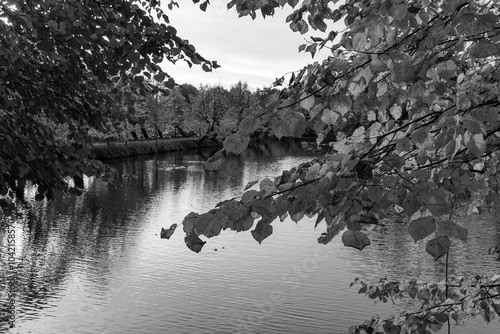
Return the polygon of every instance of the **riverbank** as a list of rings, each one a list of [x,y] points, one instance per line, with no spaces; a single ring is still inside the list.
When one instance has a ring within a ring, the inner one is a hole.
[[[200,144],[198,142],[198,138],[168,138],[168,139],[134,141],[120,142],[96,143],[91,150],[95,159],[103,160],[133,156],[160,153],[178,151],[193,149],[215,147],[222,147],[222,144],[218,141],[209,139],[205,140]]]

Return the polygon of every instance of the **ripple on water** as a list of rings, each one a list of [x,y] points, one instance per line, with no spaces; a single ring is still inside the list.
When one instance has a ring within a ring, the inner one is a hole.
[[[37,218],[27,223],[24,230],[19,227],[19,249],[24,267],[17,272],[19,278],[18,317],[15,330],[6,332],[23,334],[84,333],[234,333],[240,330],[244,333],[343,333],[349,326],[371,318],[374,314],[389,315],[397,308],[390,304],[375,304],[357,292],[360,286],[348,287],[355,276],[401,278],[419,277],[423,279],[442,280],[444,275],[443,259],[434,262],[424,251],[426,242],[414,243],[407,233],[407,224],[388,224],[385,231],[372,233],[372,245],[361,252],[342,246],[339,236],[326,246],[317,244],[317,239],[326,226],[322,223],[314,230],[314,220],[305,219],[297,224],[289,220],[273,223],[274,233],[260,245],[253,240],[249,231],[242,233],[226,231],[219,236],[210,239],[201,253],[195,254],[186,248],[181,225],[170,240],[160,239],[157,235],[161,228],[180,222],[191,211],[200,212],[211,209],[219,201],[239,195],[248,182],[280,174],[282,170],[310,158],[304,155],[290,156],[293,146],[284,150],[264,144],[256,148],[262,153],[245,153],[242,158],[233,157],[225,171],[205,173],[201,170],[201,159],[190,155],[184,162],[181,154],[173,158],[131,159],[118,163],[117,167],[122,174],[134,173],[134,177],[125,179],[117,189],[91,179],[85,196],[60,198],[47,205],[36,207],[31,214]],[[494,256],[484,255],[488,246],[499,242],[499,224],[487,217],[473,217],[457,221],[471,232],[467,243],[453,243],[450,264],[452,273],[492,273],[500,271]],[[453,334],[500,332],[498,323],[488,325],[474,319],[471,326],[453,328]],[[0,238],[5,244],[5,232],[0,230]]]

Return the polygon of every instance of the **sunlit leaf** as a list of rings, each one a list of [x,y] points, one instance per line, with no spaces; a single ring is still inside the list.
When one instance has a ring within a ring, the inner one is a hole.
[[[361,32],[354,35],[352,41],[352,45],[355,50],[363,50],[364,47],[367,41],[367,36],[363,33]]]
[[[337,95],[331,100],[330,105],[330,109],[337,112],[341,115],[343,116],[344,115],[351,109],[352,103],[351,99],[346,95]]]
[[[326,108],[325,110],[324,108],[321,118],[322,122],[328,125],[333,125],[337,124],[337,120],[339,119],[339,114],[328,108]]]
[[[402,110],[401,106],[397,105],[393,105],[390,109],[390,113],[393,117],[396,120],[400,119],[402,115]]]
[[[468,131],[466,131],[464,135],[464,141],[465,145],[473,155],[477,158],[481,158],[485,152],[486,150],[486,143],[484,139],[484,135],[481,133],[477,134],[473,134]]]
[[[303,108],[308,111],[314,106],[315,102],[315,98],[313,95],[305,97],[302,101],[301,99],[300,106]]]

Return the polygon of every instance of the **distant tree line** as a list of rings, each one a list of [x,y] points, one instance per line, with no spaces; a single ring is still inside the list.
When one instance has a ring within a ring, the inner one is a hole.
[[[246,116],[261,114],[265,112],[262,101],[268,96],[276,92],[273,88],[265,88],[252,91],[246,82],[238,82],[228,89],[220,85],[201,85],[197,87],[190,84],[177,85],[172,89],[165,90],[159,85],[152,81],[148,92],[136,101],[133,118],[116,115],[111,122],[109,129],[105,132],[93,131],[92,135],[95,141],[119,141],[179,137],[197,137],[202,141],[208,138],[220,140],[237,131],[240,123]],[[118,85],[125,86],[120,88],[134,94],[133,84],[128,84],[122,81]],[[121,113],[127,108],[121,108]]]

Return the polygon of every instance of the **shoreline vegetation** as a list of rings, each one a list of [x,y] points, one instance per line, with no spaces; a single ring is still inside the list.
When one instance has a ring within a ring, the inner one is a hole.
[[[200,143],[199,142],[199,138],[191,137],[186,138],[173,138],[129,141],[119,142],[110,142],[94,143],[91,149],[94,158],[100,160],[104,160],[134,156],[169,152],[203,148],[222,147],[222,143],[219,141],[211,139],[207,139]]]

